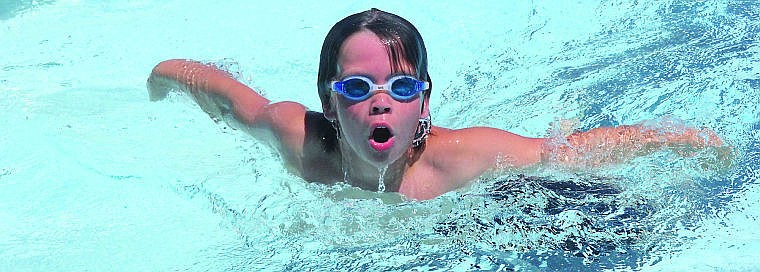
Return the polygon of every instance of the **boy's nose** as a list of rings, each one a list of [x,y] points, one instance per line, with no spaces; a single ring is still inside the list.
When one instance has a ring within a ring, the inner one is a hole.
[[[371,99],[372,99],[371,114],[381,114],[390,113],[391,111],[391,105],[389,99],[391,99],[387,94],[383,93],[379,93],[374,95]]]
[[[391,109],[389,105],[374,105],[372,108],[372,113],[374,114],[378,114],[389,113]]]

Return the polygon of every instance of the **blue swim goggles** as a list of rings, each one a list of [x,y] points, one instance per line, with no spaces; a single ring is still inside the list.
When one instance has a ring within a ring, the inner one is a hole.
[[[384,85],[377,85],[370,79],[364,76],[348,76],[340,81],[331,81],[332,90],[341,94],[347,99],[355,101],[362,101],[370,97],[380,90],[384,90],[393,98],[400,101],[411,100],[420,92],[429,89],[429,83],[417,79],[408,75],[399,75],[392,77]]]

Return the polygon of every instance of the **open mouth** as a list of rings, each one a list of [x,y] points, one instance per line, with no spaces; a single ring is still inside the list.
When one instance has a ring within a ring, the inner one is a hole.
[[[383,125],[378,125],[373,129],[371,134],[369,138],[369,143],[371,147],[377,151],[381,152],[389,150],[393,146],[394,142],[394,136],[391,130],[387,127]]]
[[[388,128],[381,126],[380,127],[376,127],[373,131],[371,137],[372,140],[378,143],[384,143],[386,142],[393,136],[391,132]]]

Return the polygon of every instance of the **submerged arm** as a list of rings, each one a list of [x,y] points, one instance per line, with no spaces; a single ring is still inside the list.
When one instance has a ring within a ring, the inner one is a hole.
[[[621,162],[627,159],[652,153],[663,148],[674,148],[678,151],[687,151],[711,147],[721,147],[724,143],[713,131],[708,129],[684,128],[673,131],[664,131],[640,125],[629,125],[631,126],[608,127],[597,128],[584,132],[576,132],[564,138],[548,138],[542,147],[542,160],[570,166],[594,166]]]

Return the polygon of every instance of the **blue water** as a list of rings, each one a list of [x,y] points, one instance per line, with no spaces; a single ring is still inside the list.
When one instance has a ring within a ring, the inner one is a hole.
[[[187,96],[175,95],[165,101],[149,103],[144,81],[155,63],[168,58],[190,58],[220,64],[273,100],[293,100],[319,110],[315,81],[321,40],[333,23],[347,15],[372,7],[362,2],[325,5],[315,1],[289,5],[235,1],[213,4],[201,1],[0,1],[0,125],[4,128],[0,134],[0,266],[10,271],[319,270],[476,270],[565,271],[592,270],[697,271],[754,271],[760,264],[758,161],[760,157],[760,1],[596,1],[503,3],[499,1],[427,3],[388,1],[375,6],[404,16],[418,27],[428,46],[431,75],[435,83],[431,107],[434,124],[446,127],[492,126],[532,137],[556,136],[577,129],[645,122],[667,128],[683,125],[711,127],[734,147],[734,158],[716,158],[714,149],[683,156],[673,150],[664,150],[617,165],[571,170],[545,166],[520,172],[507,171],[475,181],[472,186],[425,202],[406,201],[397,194],[368,192],[342,185],[309,184],[287,172],[274,152],[243,133],[213,122]]]

